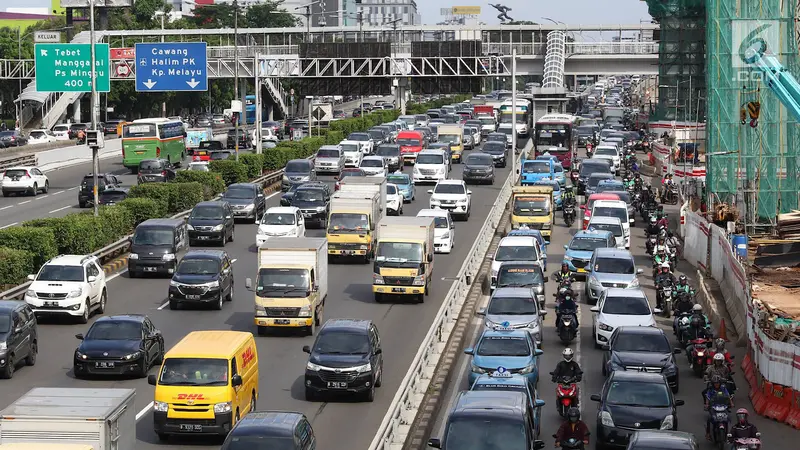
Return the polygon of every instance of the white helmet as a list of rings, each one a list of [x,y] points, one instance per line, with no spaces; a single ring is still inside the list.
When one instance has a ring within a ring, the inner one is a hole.
[[[564,360],[568,362],[572,360],[574,355],[573,349],[569,348],[565,348],[562,352],[562,356]]]
[[[687,317],[683,317],[681,320],[681,324],[686,326],[687,325],[689,324],[689,318]]]
[[[662,263],[661,262],[660,268],[665,269],[663,268],[669,269],[671,268],[670,264],[666,262]]]
[[[716,353],[713,358],[714,363],[715,362],[719,361],[720,362],[724,362],[724,358],[723,354],[719,353]]]
[[[692,309],[693,312],[696,313],[702,313],[702,306],[699,304],[695,304]]]

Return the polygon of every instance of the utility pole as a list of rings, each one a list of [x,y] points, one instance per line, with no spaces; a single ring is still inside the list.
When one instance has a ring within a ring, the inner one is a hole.
[[[91,109],[91,130],[97,130],[98,114],[97,88],[96,83],[97,78],[96,73],[96,52],[95,29],[95,15],[94,0],[89,0],[90,29],[91,57],[91,97],[90,101]],[[99,147],[92,147],[93,177],[93,208],[95,217],[99,215],[99,199],[98,184],[99,162]]]
[[[511,154],[512,166],[511,170],[514,175],[510,178],[512,188],[516,183],[516,159],[517,137],[516,119],[517,115],[517,94],[516,71],[516,67],[517,57],[516,48],[512,48],[511,74],[512,84],[512,127],[511,131],[512,137],[512,150]]]
[[[238,52],[238,17],[239,15],[238,0],[233,0],[234,14],[234,65],[235,63],[234,76],[235,80],[234,85],[234,100],[239,100],[239,74],[238,67],[239,63]],[[237,113],[237,118],[234,125],[235,134],[234,143],[235,157],[236,161],[239,161],[239,125],[243,114],[246,114],[246,106],[242,103],[240,108],[240,112]]]

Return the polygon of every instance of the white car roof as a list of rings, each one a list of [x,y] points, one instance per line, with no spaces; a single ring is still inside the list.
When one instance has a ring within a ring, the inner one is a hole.
[[[341,146],[338,144],[334,144],[332,145],[324,145],[319,148],[319,150],[341,150]]]
[[[614,145],[610,145],[602,144],[597,147],[597,150],[602,149],[611,149],[618,152],[618,147]],[[599,155],[597,156],[601,156],[603,155]]]
[[[299,208],[291,206],[278,206],[276,207],[272,207],[266,210],[265,214],[272,213],[297,213],[299,210]]]
[[[624,201],[620,200],[596,200],[593,204],[593,208],[600,206],[605,207],[619,208],[623,208],[627,210],[627,205]]]
[[[3,169],[4,171],[15,170],[31,170],[35,168],[37,168],[33,166],[13,166],[15,167],[10,167]]]
[[[444,180],[439,180],[436,185],[441,184],[445,184],[460,185],[465,186],[465,183],[461,180],[446,179]]]
[[[498,246],[535,246],[535,242],[536,238],[532,236],[507,236],[501,240]]]
[[[339,146],[341,146],[345,144],[356,145],[360,145],[360,142],[362,141],[346,140],[342,140],[339,144]]]
[[[30,133],[37,132],[46,132],[50,130],[42,129],[34,129],[30,131],[32,132]]]
[[[621,222],[619,218],[615,217],[605,216],[595,216],[593,215],[590,220],[589,225],[590,227],[593,223],[604,224],[616,224],[621,226]]]
[[[438,155],[442,156],[441,155],[445,154],[445,150],[433,149],[424,149],[418,153],[418,155],[427,154]]]
[[[605,289],[607,297],[634,297],[646,299],[646,295],[641,288],[609,288]]]
[[[47,266],[51,264],[55,265],[76,266],[82,266],[86,257],[95,260],[97,259],[93,256],[89,255],[60,255],[53,258],[46,263]]]
[[[382,156],[372,155],[368,155],[370,156],[366,156],[362,159],[362,163],[366,161],[373,160],[377,160],[383,162],[384,158]]]
[[[449,211],[445,210],[435,209],[423,209],[418,212],[417,217],[445,217],[445,218],[449,216]]]

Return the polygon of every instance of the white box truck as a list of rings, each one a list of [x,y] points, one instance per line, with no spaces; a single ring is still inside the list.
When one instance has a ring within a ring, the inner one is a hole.
[[[381,217],[386,214],[386,187],[387,181],[385,177],[345,177],[340,183],[340,188],[339,192],[379,193],[381,198],[379,203],[381,210]],[[379,218],[376,223],[380,221]]]
[[[94,450],[93,445],[73,444],[68,444],[52,443],[48,444],[36,443],[21,443],[17,444],[0,444],[0,450]]]
[[[326,236],[329,243],[328,252],[330,261],[337,257],[358,258],[365,264],[370,261],[374,252],[375,236],[375,228],[383,216],[380,206],[380,195],[375,192],[336,192],[331,200]]]
[[[424,302],[424,296],[428,294],[434,266],[434,237],[435,229],[433,217],[386,217],[379,223],[377,233],[378,237],[373,277],[373,291],[376,302],[381,303],[386,295],[414,295],[418,303]]]
[[[54,436],[58,436],[58,442],[62,444],[77,444],[88,445],[95,450],[133,450],[136,444],[135,429],[135,389],[69,388],[34,388],[15,401],[0,412],[0,444],[42,443],[53,444]]]
[[[251,278],[246,278],[246,288],[255,292],[255,322],[259,335],[263,335],[271,328],[304,328],[309,335],[313,335],[315,328],[321,324],[324,306],[328,291],[328,244],[326,238],[294,237],[272,237],[258,248],[258,271],[255,286]]]

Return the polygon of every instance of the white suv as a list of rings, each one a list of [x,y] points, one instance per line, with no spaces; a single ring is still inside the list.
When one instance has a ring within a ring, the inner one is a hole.
[[[49,190],[49,181],[46,175],[39,169],[35,167],[23,166],[19,166],[6,169],[0,181],[3,196],[9,196],[11,193],[36,195],[40,192],[47,193]]]
[[[431,195],[429,204],[431,209],[441,209],[448,210],[454,216],[459,216],[464,220],[468,220],[471,213],[471,197],[472,191],[467,189],[466,184],[461,180],[440,180],[433,189],[427,191]]]
[[[449,159],[443,150],[422,150],[417,155],[413,170],[413,182],[416,184],[422,182],[435,182],[448,179],[449,173]]]
[[[106,276],[96,257],[79,255],[60,255],[46,262],[37,275],[29,275],[28,279],[32,281],[25,295],[25,300],[32,308],[37,315],[49,315],[77,317],[81,323],[87,323],[91,314],[95,311],[99,314],[104,313],[107,301]]]

